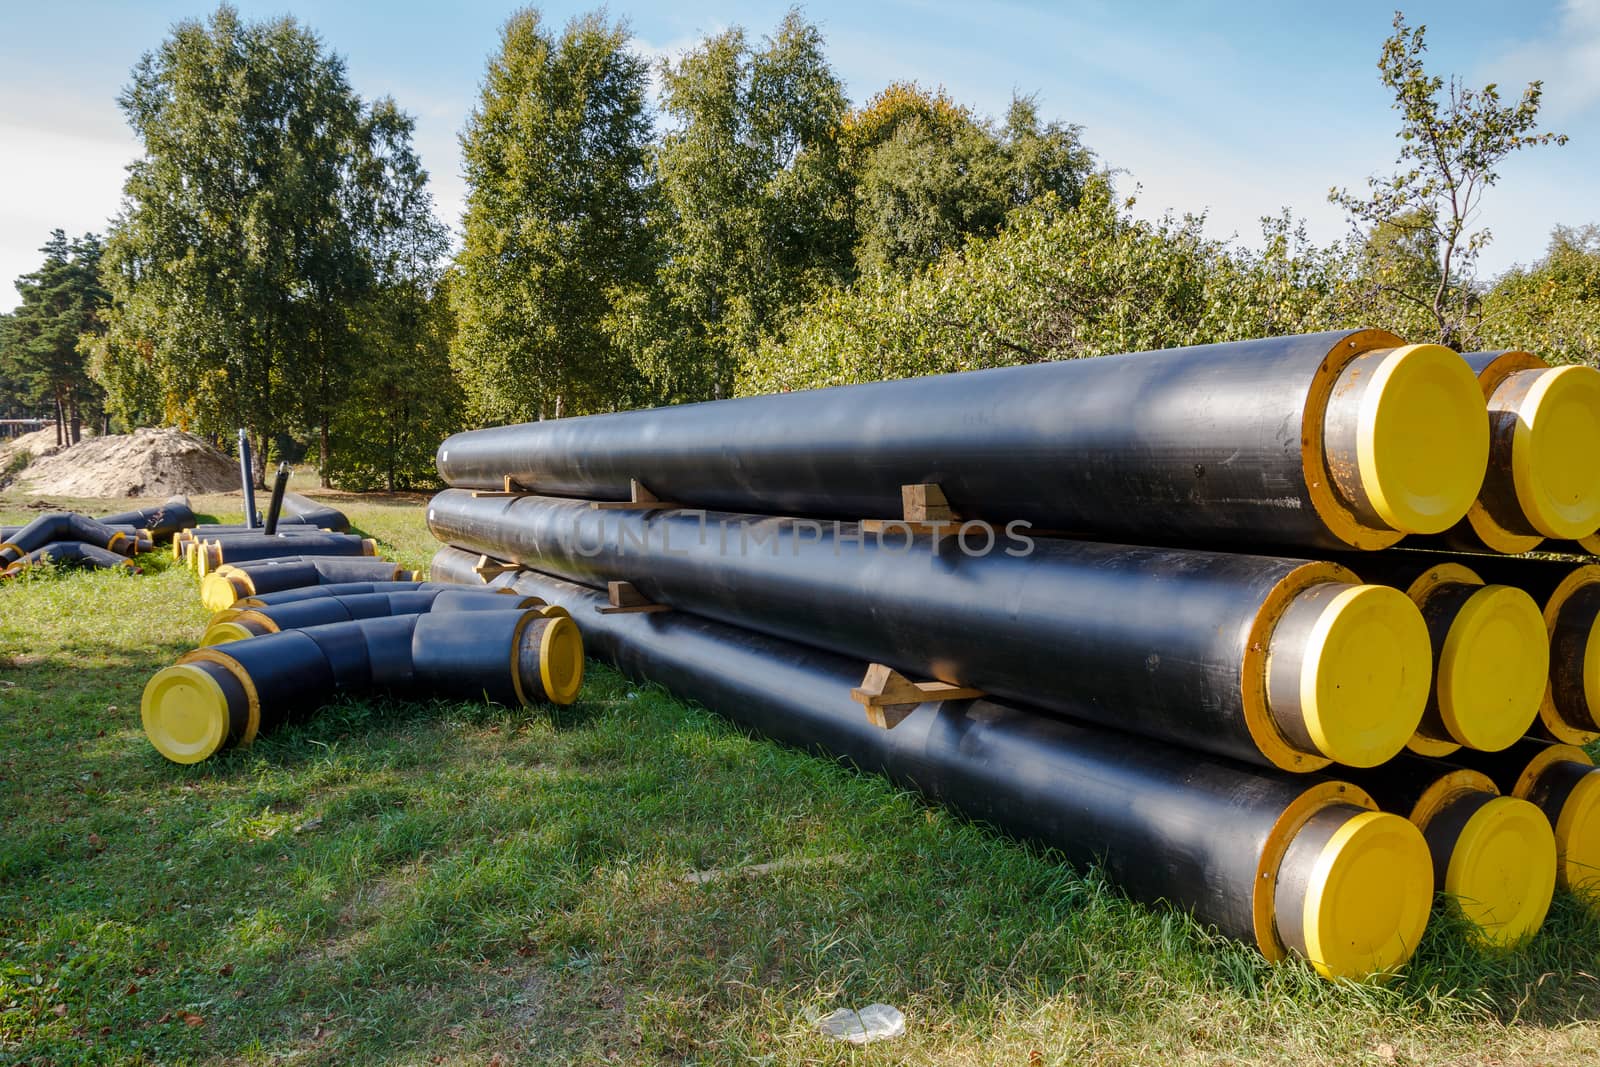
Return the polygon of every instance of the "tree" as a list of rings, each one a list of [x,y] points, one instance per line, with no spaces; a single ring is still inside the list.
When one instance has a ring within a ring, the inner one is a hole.
[[[1429,75],[1424,68],[1426,26],[1409,27],[1398,12],[1378,63],[1383,84],[1394,93],[1394,108],[1402,114],[1396,174],[1370,178],[1365,196],[1334,188],[1329,200],[1345,208],[1358,231],[1379,231],[1376,238],[1393,250],[1397,244],[1430,258],[1437,269],[1409,276],[1380,273],[1371,281],[1372,290],[1423,310],[1440,343],[1459,348],[1469,340],[1480,290],[1475,277],[1476,259],[1492,237],[1488,229],[1472,229],[1484,193],[1498,181],[1497,167],[1511,153],[1523,147],[1566,143],[1566,135],[1536,130],[1543,86],[1531,81],[1515,104],[1502,104],[1496,84],[1475,91],[1458,79]]]
[[[1529,267],[1511,269],[1483,297],[1483,342],[1489,346],[1529,349],[1553,363],[1579,363],[1600,366],[1600,227],[1590,225],[1579,227],[1556,227],[1544,258]]]
[[[842,135],[845,164],[854,182],[855,259],[858,270],[908,272],[923,268],[973,236],[990,236],[1000,228],[1008,211],[1048,195],[1063,207],[1075,207],[1093,166],[1093,156],[1079,141],[1079,128],[1054,122],[1041,126],[1034,97],[1015,97],[1000,128],[952,101],[942,89],[930,92],[913,83],[894,83],[847,118]]]
[[[369,299],[380,278],[375,249],[389,241],[426,243],[438,227],[415,192],[424,176],[409,146],[411,122],[385,99],[368,108],[348,84],[343,60],[292,18],[247,24],[226,4],[205,23],[186,20],[138,64],[118,101],[145,149],[129,169],[123,205],[107,245],[107,279],[113,298],[105,341],[93,347],[93,366],[124,418],[157,418],[219,436],[240,425],[253,435],[259,476],[267,466],[266,444],[285,428],[317,435],[324,481],[328,478],[331,422],[360,350],[350,328],[352,311]]]
[[[5,374],[33,403],[47,405],[55,417],[58,446],[78,442],[82,417],[97,415],[101,408],[101,390],[87,377],[85,357],[79,348],[79,337],[97,329],[96,317],[109,298],[100,282],[101,240],[93,233],[71,240],[58,228],[40,250],[44,255],[43,265],[16,281],[22,303],[0,328],[0,362]]]
[[[646,284],[653,263],[645,227],[650,193],[646,179],[650,118],[647,107],[648,63],[627,49],[628,28],[594,13],[570,21],[558,37],[545,29],[536,10],[515,13],[502,31],[500,52],[489,63],[480,99],[461,138],[469,190],[455,307],[461,328],[451,354],[466,393],[470,417],[475,423],[515,421],[609,408],[627,387],[632,368],[601,325],[612,309],[611,290]]]
[[[664,107],[671,123],[654,156],[653,173],[661,195],[652,221],[661,259],[653,284],[621,294],[609,327],[613,337],[629,348],[661,400],[707,399],[730,395],[740,360],[807,298],[850,277],[852,235],[846,177],[840,162],[838,134],[847,106],[841,83],[825,61],[821,33],[792,9],[772,36],[755,49],[739,27],[708,38],[676,63],[663,63]]]

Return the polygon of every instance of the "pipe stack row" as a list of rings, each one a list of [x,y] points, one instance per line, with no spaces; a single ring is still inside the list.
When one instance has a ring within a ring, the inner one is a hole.
[[[95,518],[75,512],[50,512],[22,526],[0,526],[0,579],[15,578],[29,567],[44,564],[66,564],[102,569],[118,569],[137,574],[139,570],[131,557],[153,550],[158,543],[175,538],[196,524],[187,497],[173,497],[164,504]]]
[[[1591,547],[1600,516],[1600,373],[1548,366],[1524,353],[1461,354],[1369,329],[1121,355],[501,427],[451,436],[437,454],[446,489],[429,504],[435,577],[533,594],[582,618],[594,654],[777,740],[849,761],[1083,863],[1098,862],[1134,898],[1172,902],[1275,959],[1298,955],[1328,978],[1388,973],[1410,958],[1441,893],[1483,947],[1513,947],[1538,930],[1557,882],[1582,893],[1597,855],[1596,790],[1581,749],[1600,711],[1600,566],[1521,559],[1527,546]]]

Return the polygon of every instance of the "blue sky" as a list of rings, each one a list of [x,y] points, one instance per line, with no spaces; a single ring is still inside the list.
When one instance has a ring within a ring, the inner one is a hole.
[[[1037,93],[1045,115],[1082,124],[1086,142],[1122,174],[1124,193],[1139,187],[1139,214],[1207,210],[1213,235],[1253,240],[1259,217],[1289,206],[1323,242],[1345,233],[1344,219],[1325,199],[1330,185],[1356,186],[1393,162],[1395,118],[1374,67],[1394,3],[1288,4],[1243,0],[1179,3],[978,3],[955,0],[812,1],[802,9],[826,34],[831,61],[858,103],[892,80],[916,78],[988,113],[1000,113],[1014,92]],[[174,21],[212,10],[193,0],[26,2],[0,0],[0,311],[16,303],[8,280],[34,267],[49,229],[101,230],[118,208],[123,166],[138,150],[113,101],[139,55],[157,44]],[[1600,161],[1600,0],[1558,0],[1521,5],[1458,0],[1408,4],[1408,19],[1429,25],[1431,70],[1459,73],[1474,85],[1496,80],[1510,96],[1532,77],[1545,80],[1547,124],[1572,136],[1567,147],[1527,151],[1507,164],[1482,213],[1496,237],[1483,262],[1492,273],[1539,256],[1552,226],[1600,221],[1595,175]],[[391,95],[418,120],[417,140],[443,220],[458,227],[463,195],[457,138],[510,3],[238,1],[247,17],[294,13],[347,58],[352,82],[364,96]],[[610,13],[628,18],[640,49],[658,57],[676,54],[707,33],[738,23],[758,35],[777,25],[786,2],[612,2]],[[592,5],[565,2],[542,5],[548,19],[558,23]]]

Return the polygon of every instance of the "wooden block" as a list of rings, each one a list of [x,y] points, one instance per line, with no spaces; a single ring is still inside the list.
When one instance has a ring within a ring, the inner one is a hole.
[[[503,573],[518,571],[522,568],[518,564],[503,562],[481,554],[472,570],[487,582]]]
[[[870,664],[861,685],[851,691],[852,698],[865,706],[869,721],[880,728],[891,729],[906,718],[922,703],[981,698],[986,695],[982,690],[935,681],[914,682],[883,664]]]
[[[623,581],[612,581],[607,583],[609,606],[597,606],[595,610],[600,614],[651,613],[672,610],[670,606],[651,602],[630,583]]]
[[[630,479],[630,501],[592,501],[590,507],[597,510],[649,510],[672,509],[681,507],[679,503],[662,500],[637,479]]]
[[[596,606],[595,611],[599,614],[605,615],[622,614],[643,614],[665,612],[673,610],[670,605],[654,603],[648,603],[639,605],[619,607],[615,606]]]
[[[927,521],[866,519],[859,524],[862,532],[878,535],[903,536],[909,532],[910,536],[931,536],[936,540],[958,535],[961,524],[957,521]]]
[[[947,522],[957,519],[956,514],[950,506],[943,490],[938,484],[930,483],[906,484],[901,487],[903,516],[906,520],[914,522]]]

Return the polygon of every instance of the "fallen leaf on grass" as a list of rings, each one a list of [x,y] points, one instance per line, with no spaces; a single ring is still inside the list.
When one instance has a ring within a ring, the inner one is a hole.
[[[204,1025],[205,1021],[203,1017],[197,1014],[186,1012],[181,1016],[185,1024],[192,1028],[197,1028]]]
[[[68,1013],[68,1007],[64,1004],[57,1004],[50,1009],[52,1013],[59,1017],[65,1017]]]

